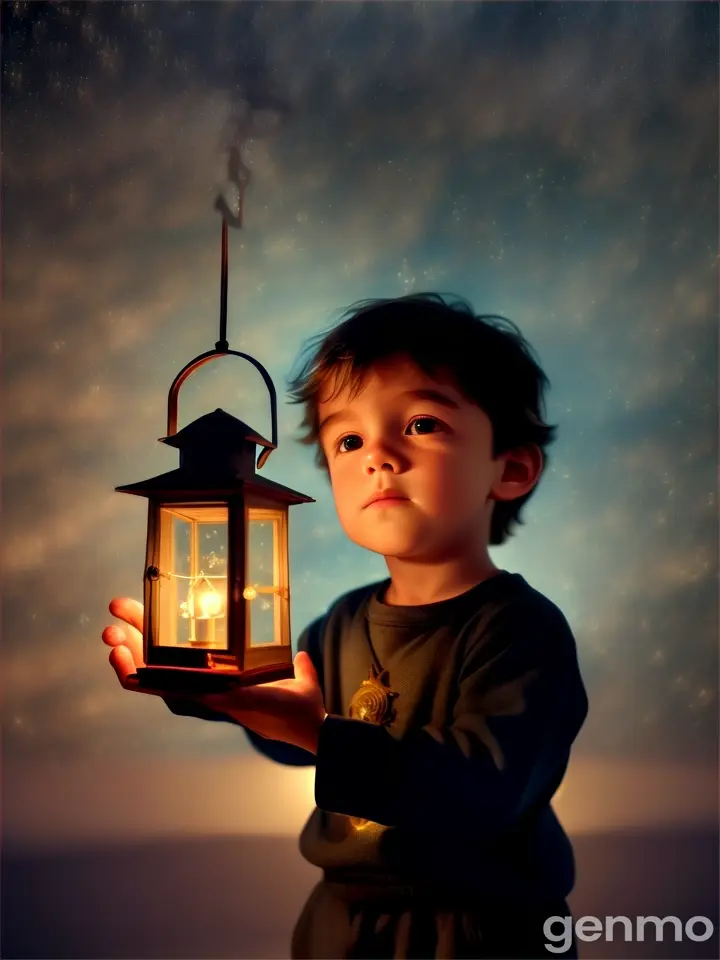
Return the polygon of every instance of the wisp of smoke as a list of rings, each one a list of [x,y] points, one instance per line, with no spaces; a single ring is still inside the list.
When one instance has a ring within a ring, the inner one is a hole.
[[[285,111],[281,106],[253,107],[246,101],[242,101],[240,108],[229,120],[223,137],[224,149],[228,150],[227,187],[217,195],[214,205],[215,209],[220,211],[228,225],[238,229],[243,226],[243,207],[245,191],[251,178],[251,170],[243,160],[242,149],[246,142],[271,136],[276,133]],[[228,200],[228,194],[236,194],[237,199],[231,204]]]

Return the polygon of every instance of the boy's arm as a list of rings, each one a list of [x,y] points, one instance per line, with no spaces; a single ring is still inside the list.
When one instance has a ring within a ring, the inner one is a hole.
[[[571,746],[586,718],[589,703],[579,671],[574,637],[562,615],[533,615],[514,609],[500,615],[492,632],[469,649],[459,680],[453,716],[444,728],[429,725],[396,738],[383,726],[329,715],[320,728],[315,785],[315,802],[322,809],[416,831],[460,832],[493,836],[508,827],[545,794],[550,801],[553,784],[566,768]]]
[[[190,700],[178,700],[168,697],[165,702],[172,713],[210,721],[234,723],[244,729],[251,744],[258,751],[278,763],[295,766],[305,766],[314,765],[316,759],[314,754],[293,745],[265,738],[244,727],[228,715],[211,709],[196,701]],[[325,615],[312,621],[301,634],[298,640],[297,649],[308,652],[311,658],[324,694],[324,681],[322,665],[322,632],[325,621]]]

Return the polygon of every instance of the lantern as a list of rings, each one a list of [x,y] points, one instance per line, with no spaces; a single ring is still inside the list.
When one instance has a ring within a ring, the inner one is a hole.
[[[115,489],[148,498],[148,526],[144,586],[144,667],[137,670],[137,684],[144,689],[197,692],[225,689],[230,683],[255,684],[294,676],[290,634],[290,593],[288,543],[289,507],[294,504],[314,502],[312,498],[257,474],[277,445],[277,408],[274,384],[264,367],[249,355],[228,349],[226,337],[227,269],[227,223],[223,219],[220,339],[214,349],[190,361],[175,378],[168,395],[167,435],[159,441],[179,449],[179,468],[153,478]],[[177,432],[177,405],[180,386],[196,369],[219,356],[229,355],[249,360],[260,372],[270,393],[272,440],[268,441],[242,421],[220,409],[203,416]],[[256,445],[263,447],[255,462]]]

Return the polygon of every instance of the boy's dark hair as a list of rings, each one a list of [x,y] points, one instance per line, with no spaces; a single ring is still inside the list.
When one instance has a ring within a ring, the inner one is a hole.
[[[297,375],[288,379],[289,403],[306,405],[300,429],[305,431],[295,440],[304,445],[316,445],[315,464],[329,474],[328,464],[319,439],[318,398],[326,383],[335,382],[333,396],[348,384],[353,397],[361,390],[370,367],[379,360],[401,355],[409,359],[430,376],[446,369],[453,377],[458,389],[487,414],[493,428],[493,453],[495,457],[521,445],[534,444],[540,448],[547,465],[546,449],[555,439],[556,427],[544,423],[544,392],[550,381],[532,355],[532,349],[513,322],[497,315],[476,315],[468,301],[454,295],[452,304],[439,293],[420,293],[396,298],[363,300],[346,309],[340,322],[309,339],[305,348],[311,352]],[[512,501],[497,501],[494,506],[489,541],[492,546],[502,544],[512,535],[514,524],[523,524],[520,513],[536,488]]]

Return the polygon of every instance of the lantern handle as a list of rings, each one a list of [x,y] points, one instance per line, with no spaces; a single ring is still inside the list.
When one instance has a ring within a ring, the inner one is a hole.
[[[217,357],[232,355],[246,360],[253,364],[262,376],[270,395],[271,411],[271,445],[263,448],[258,456],[256,465],[257,469],[261,469],[272,451],[277,448],[278,439],[277,422],[277,403],[275,386],[269,374],[262,364],[250,355],[227,348],[227,344],[222,342],[217,343],[215,349],[200,355],[188,363],[176,376],[170,388],[168,398],[167,437],[177,434],[178,408],[178,395],[181,386],[195,371]]]

